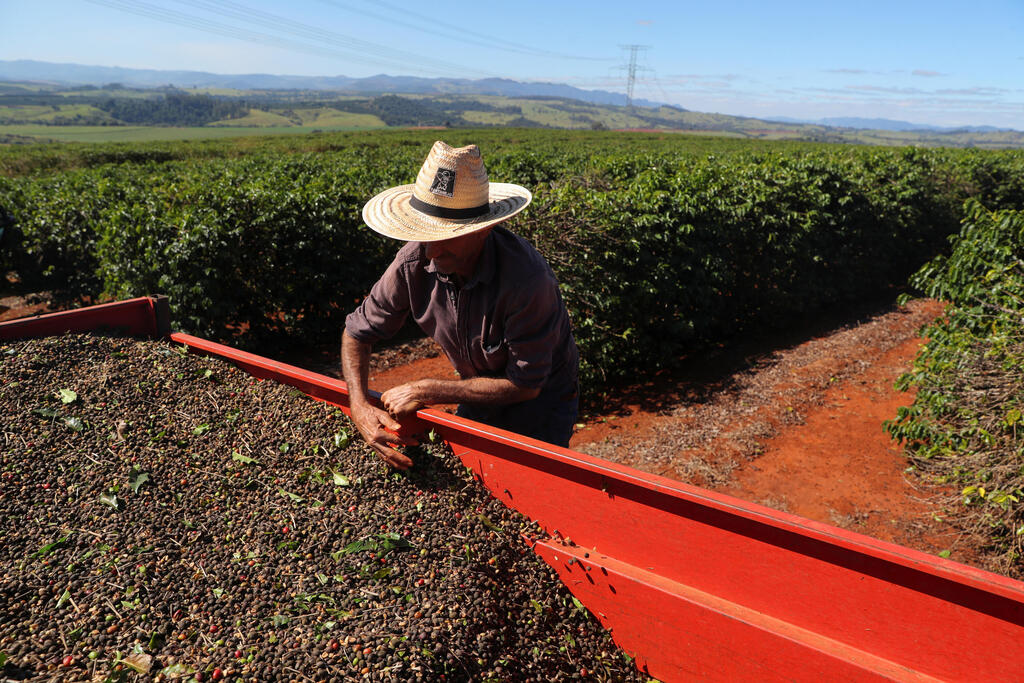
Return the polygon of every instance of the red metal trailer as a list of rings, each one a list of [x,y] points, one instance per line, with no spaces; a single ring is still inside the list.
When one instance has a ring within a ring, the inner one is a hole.
[[[515,510],[539,522],[552,539],[529,541],[538,555],[555,568],[572,593],[611,631],[615,640],[650,676],[665,681],[700,680],[1024,680],[1024,583],[886,542],[639,471],[426,408],[406,428],[413,431],[435,430],[490,492]],[[256,377],[278,380],[348,411],[346,383],[190,335],[170,332],[166,298],[143,298],[0,323],[0,340],[112,328],[129,334],[166,337],[195,351],[227,359]]]

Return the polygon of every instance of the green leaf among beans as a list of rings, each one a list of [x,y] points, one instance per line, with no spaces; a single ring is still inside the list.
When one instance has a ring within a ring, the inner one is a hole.
[[[45,557],[52,553],[54,549],[65,543],[70,538],[71,534],[69,533],[50,543],[45,545],[35,552],[32,557],[37,558]]]
[[[246,464],[258,464],[257,460],[251,457],[243,455],[237,451],[232,451],[232,460]]]
[[[150,475],[135,468],[133,468],[129,476],[129,485],[134,493],[137,493],[140,487],[148,481],[150,480]]]

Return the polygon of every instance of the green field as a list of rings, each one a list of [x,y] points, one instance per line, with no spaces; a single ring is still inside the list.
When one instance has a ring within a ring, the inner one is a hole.
[[[605,108],[584,106],[572,111],[539,101],[495,98],[521,106],[524,118],[546,127],[566,129],[588,130],[596,123],[611,130],[642,130],[673,135],[679,134],[746,139],[833,142],[888,146],[949,146],[997,149],[1013,148],[1021,145],[1021,133],[966,133],[937,135],[908,132],[849,130],[839,137],[820,126],[784,127],[750,119],[738,124],[736,118],[692,112],[672,113],[680,128],[652,128],[642,120],[621,111],[609,111]],[[316,132],[370,130],[388,127],[381,119],[373,115],[345,112],[325,106],[320,108],[307,107],[275,112],[252,110],[249,116],[195,127],[142,126],[54,125],[24,123],[0,125],[0,144],[9,136],[34,139],[40,142],[87,142],[102,143],[191,140],[280,135],[300,135]],[[105,114],[93,107],[63,105],[58,113],[47,107],[20,107],[18,113],[41,121],[63,116]],[[508,125],[520,116],[500,112],[467,110],[461,114],[468,124],[495,127]],[[0,114],[16,111],[14,107],[4,107]]]
[[[24,124],[0,126],[0,140],[5,135],[32,137],[41,141],[101,143],[194,140],[273,135],[299,135],[323,131],[349,131],[371,128],[375,126],[290,126],[286,125],[257,127],[253,126],[246,127],[221,125],[201,127],[92,126],[55,126]]]
[[[0,126],[7,125],[2,122],[9,121],[21,123],[38,122],[52,125],[55,119],[62,119],[69,120],[78,117],[92,120],[103,119],[114,122],[108,114],[97,108],[86,104],[73,104],[69,105],[18,105],[0,106]]]
[[[340,127],[357,128],[375,128],[386,127],[386,123],[376,116],[342,111],[329,107],[319,107],[315,108],[297,108],[291,111],[301,122],[302,126],[314,126],[322,128],[336,128]]]
[[[129,88],[115,84],[101,88],[84,86],[75,88],[0,82],[0,144],[20,144],[41,141],[109,142],[173,141],[274,134],[301,134],[316,130],[353,130],[383,128],[553,128],[567,130],[606,130],[680,132],[757,140],[785,140],[879,146],[970,147],[982,149],[1024,148],[1024,131],[964,132],[866,130],[766,121],[755,118],[691,111],[669,105],[655,108],[602,105],[558,97],[453,94],[353,93],[319,90],[237,90],[221,88]]]
[[[826,149],[829,145],[793,140],[774,141],[748,139],[741,135],[707,131],[683,131],[636,132],[508,128],[504,127],[418,130],[387,128],[335,130],[307,127],[244,128],[69,127],[21,125],[0,127],[0,140],[7,134],[10,141],[24,144],[0,144],[0,177],[90,167],[111,161],[197,160],[271,155],[314,154],[351,148],[413,148],[428,149],[433,140],[442,139],[456,146],[474,143],[491,153],[512,148],[527,150],[545,157],[572,149],[584,149],[603,154],[618,150],[634,154],[668,152],[700,156],[713,155],[717,157],[739,153],[780,153]],[[63,133],[66,137],[45,142],[28,136],[44,135]]]
[[[487,111],[476,111],[470,110],[463,112],[463,118],[470,123],[491,126],[502,126],[508,124],[516,118],[516,115],[504,113]]]
[[[1022,366],[1021,317],[1024,229],[1024,151],[893,146],[922,135],[846,130],[883,146],[771,139],[801,133],[795,128],[758,128],[766,123],[664,109],[651,119],[702,120],[714,130],[663,129],[652,132],[514,127],[382,128],[336,132],[308,125],[255,127],[6,126],[0,134],[64,136],[59,142],[0,145],[0,273],[15,273],[25,289],[100,300],[164,293],[170,297],[174,328],[257,350],[304,343],[334,344],[348,314],[393,259],[396,244],[363,226],[362,205],[381,189],[411,182],[433,140],[480,145],[491,180],[529,186],[534,200],[511,227],[543,252],[556,274],[580,350],[582,395],[597,405],[622,382],[641,383],[683,360],[746,338],[759,338],[865,301],[892,299],[916,270],[914,287],[953,301],[946,318],[970,326],[963,331],[934,328],[931,358],[915,367],[916,403],[889,432],[921,447],[914,467],[931,468],[944,459],[943,482],[965,485],[959,498],[979,513],[1004,570],[1024,571],[1024,497],[1020,427],[1019,371],[991,395],[994,363],[1016,370]],[[579,124],[590,105],[552,106],[552,101],[494,100],[473,104],[445,100],[481,122],[529,113]],[[253,122],[346,120],[361,114],[299,105],[252,113]],[[951,411],[944,390],[961,386],[972,402]],[[931,410],[939,417],[955,415],[960,422],[936,432]],[[975,376],[946,378],[947,370],[973,369]],[[1002,463],[989,458],[996,443]]]

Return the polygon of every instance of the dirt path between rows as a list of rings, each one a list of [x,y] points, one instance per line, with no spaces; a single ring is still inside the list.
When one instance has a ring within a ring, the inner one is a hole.
[[[583,415],[570,447],[586,453],[933,554],[948,551],[950,559],[983,567],[977,544],[944,521],[944,511],[931,501],[936,492],[921,490],[899,448],[884,431],[881,423],[896,416],[899,407],[913,402],[913,394],[895,391],[893,383],[911,364],[923,340],[917,335],[921,327],[942,313],[943,303],[923,299],[901,308],[892,307],[819,333],[799,342],[764,350],[772,341],[697,359],[679,372],[636,387],[628,387],[594,411]],[[454,378],[450,365],[430,341],[408,343],[375,356],[369,384],[379,391],[416,378]]]

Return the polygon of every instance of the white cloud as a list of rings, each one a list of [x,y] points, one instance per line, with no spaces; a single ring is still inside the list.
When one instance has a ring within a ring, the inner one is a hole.
[[[976,87],[961,89],[941,89],[936,91],[937,94],[946,95],[981,96],[986,97],[998,96],[1012,91],[1000,88],[977,86]]]
[[[848,89],[869,92],[906,95],[921,94],[926,94],[926,91],[915,88],[902,88],[867,85],[850,85],[845,87]]]

